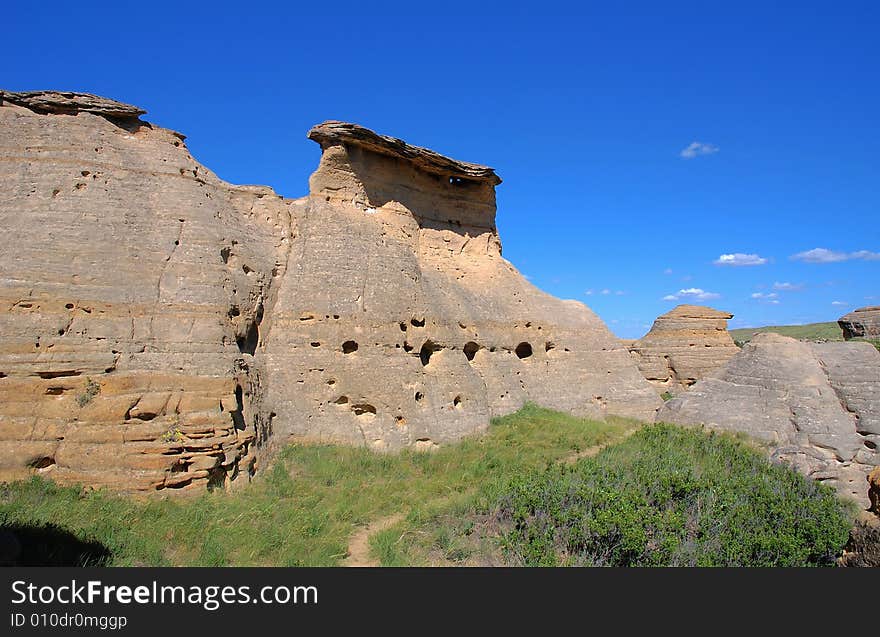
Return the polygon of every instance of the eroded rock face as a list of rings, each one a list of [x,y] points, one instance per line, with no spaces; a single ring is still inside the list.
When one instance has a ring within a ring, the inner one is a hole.
[[[254,469],[254,446],[265,428],[257,388],[261,380],[254,351],[266,322],[275,280],[284,272],[293,202],[284,201],[267,188],[237,187],[224,183],[190,157],[179,135],[138,120],[140,109],[93,96],[44,92],[20,95],[3,93],[0,105],[1,174],[0,223],[8,235],[0,251],[0,480],[38,471],[59,480],[133,490],[217,486]]]
[[[656,417],[661,420],[744,432],[769,444],[774,458],[786,461],[810,477],[830,483],[841,493],[868,506],[866,475],[880,463],[877,447],[880,442],[880,353],[870,343],[808,343],[772,333],[758,335],[711,377],[700,381],[682,395],[666,403]]]
[[[527,400],[594,417],[612,412],[649,419],[661,402],[600,320],[580,302],[558,300],[532,287],[502,256],[495,223],[494,186],[500,181],[492,169],[456,161],[352,125],[328,123],[310,131],[325,150],[307,198],[286,201],[265,187],[229,185],[192,159],[179,134],[140,121],[141,109],[95,96],[49,92],[18,94],[0,93],[1,172],[0,221],[11,239],[0,246],[0,480],[38,472],[59,480],[131,490],[217,487],[253,472],[275,444],[294,438],[362,444],[377,449],[428,448],[486,428],[490,416],[514,411]]]
[[[570,412],[600,417],[609,412],[649,418],[660,403],[603,323],[581,303],[556,299],[531,286],[503,257],[495,222],[495,186],[500,180],[490,168],[457,162],[352,125],[329,122],[313,128],[308,136],[321,144],[324,155],[311,179],[307,213],[297,224],[288,267],[273,313],[274,328],[266,345],[270,398],[278,435],[361,444],[377,449],[428,448],[487,428],[489,417],[515,411],[527,400]]]
[[[733,318],[731,314],[707,307],[691,305],[680,305],[669,312],[657,318],[649,332],[641,339],[627,345],[645,378],[661,390],[686,388],[718,369],[739,351],[727,330],[727,320]]]
[[[844,339],[848,340],[856,338],[880,339],[880,306],[870,306],[857,309],[845,315],[837,321],[843,332]]]

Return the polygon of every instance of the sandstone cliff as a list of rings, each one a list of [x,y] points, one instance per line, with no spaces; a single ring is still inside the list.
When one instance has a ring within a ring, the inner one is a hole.
[[[679,397],[667,402],[658,414],[658,420],[713,427],[744,432],[771,445],[773,457],[787,461],[810,477],[831,483],[842,494],[852,497],[864,505],[868,505],[866,476],[880,461],[877,447],[880,442],[880,353],[870,343],[808,343],[772,333],[758,335],[711,377],[701,380]]]
[[[516,410],[526,399],[582,415],[616,413],[650,419],[660,401],[601,321],[581,303],[557,300],[531,286],[503,257],[495,224],[494,186],[501,181],[490,168],[460,162],[350,124],[326,123],[309,132],[324,150],[307,199],[285,200],[267,187],[228,185],[192,158],[179,134],[142,122],[139,108],[91,95],[46,91],[27,94],[0,92],[0,170],[5,186],[0,193],[0,219],[10,239],[0,246],[0,480],[39,472],[61,481],[142,490],[222,486],[257,469],[268,449],[292,437],[366,445],[374,449],[428,448],[486,428],[490,416]]]
[[[857,309],[845,315],[837,321],[843,332],[844,339],[848,340],[856,338],[880,339],[880,306],[870,306]]]
[[[733,318],[731,314],[707,307],[691,305],[680,305],[669,312],[657,318],[649,332],[641,339],[627,345],[645,378],[660,389],[674,389],[688,387],[722,365],[739,351],[727,330],[727,320]]]

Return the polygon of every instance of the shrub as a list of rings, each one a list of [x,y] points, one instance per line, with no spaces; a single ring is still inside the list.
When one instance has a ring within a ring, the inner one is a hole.
[[[772,464],[759,452],[730,436],[660,424],[646,427],[626,441],[572,466],[554,465],[541,472],[533,472],[514,481],[496,503],[495,516],[502,529],[502,547],[509,562],[526,565],[699,566],[775,566],[832,565],[847,540],[853,512],[829,488],[809,480],[783,466]]]
[[[100,393],[100,386],[89,377],[82,393],[77,396],[77,403],[81,408],[88,404],[92,399]]]

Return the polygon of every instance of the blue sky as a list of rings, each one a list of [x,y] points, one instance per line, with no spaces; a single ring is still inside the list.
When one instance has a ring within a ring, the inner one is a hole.
[[[306,12],[292,3],[112,3],[112,11],[73,3],[13,3],[4,9],[4,55],[0,57],[0,87],[12,90],[51,88],[92,92],[139,105],[149,111],[146,120],[183,132],[195,157],[231,183],[266,183],[285,196],[303,196],[320,152],[304,133],[325,118],[348,120],[464,160],[493,165],[505,181],[498,188],[498,224],[506,256],[538,286],[555,295],[585,301],[622,337],[639,337],[657,316],[682,301],[708,304],[736,314],[731,327],[833,320],[853,308],[880,302],[880,2],[747,2],[725,3],[686,2],[553,3],[436,3],[418,13],[411,3],[334,3]]]

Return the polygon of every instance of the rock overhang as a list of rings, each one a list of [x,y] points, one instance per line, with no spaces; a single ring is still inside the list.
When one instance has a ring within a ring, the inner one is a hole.
[[[412,145],[400,139],[379,134],[357,124],[332,120],[328,120],[311,128],[307,134],[308,138],[318,143],[323,150],[335,145],[355,146],[374,153],[402,160],[411,163],[423,171],[434,175],[474,182],[484,182],[496,187],[502,181],[493,168],[483,165],[453,159],[429,149]]]

